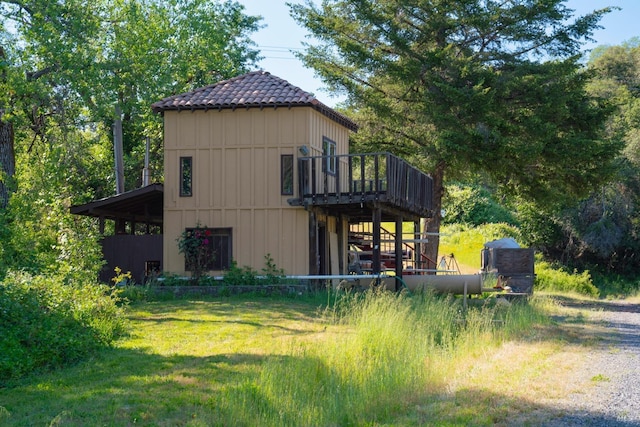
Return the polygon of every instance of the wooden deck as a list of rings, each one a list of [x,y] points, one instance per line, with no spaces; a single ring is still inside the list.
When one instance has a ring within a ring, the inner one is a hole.
[[[370,218],[370,210],[363,207],[375,205],[386,211],[410,217],[430,217],[432,213],[433,182],[431,177],[399,158],[389,153],[369,153],[335,156],[302,157],[298,159],[298,198],[290,199],[290,205],[325,207],[348,215],[353,218],[361,217]]]

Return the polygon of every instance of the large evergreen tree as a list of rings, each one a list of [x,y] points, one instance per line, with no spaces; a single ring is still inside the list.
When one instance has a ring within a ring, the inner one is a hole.
[[[292,16],[315,37],[301,57],[331,88],[345,91],[364,129],[357,138],[361,146],[393,151],[410,156],[431,172],[435,185],[433,205],[437,214],[427,222],[426,232],[439,232],[439,213],[446,179],[479,173],[499,184],[503,190],[545,203],[584,193],[610,171],[610,162],[620,148],[616,143],[599,137],[609,111],[584,91],[588,77],[579,64],[579,48],[589,38],[608,7],[571,21],[572,11],[564,6],[562,0],[517,0],[508,2],[489,0],[324,0],[320,4],[291,5]],[[436,260],[438,239],[432,239],[427,251],[429,257]]]

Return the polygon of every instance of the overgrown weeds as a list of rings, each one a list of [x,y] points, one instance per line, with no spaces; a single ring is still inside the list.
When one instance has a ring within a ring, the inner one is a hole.
[[[536,263],[536,272],[535,289],[542,291],[550,291],[570,293],[575,293],[592,297],[598,297],[600,292],[593,282],[590,273],[587,271],[580,272],[576,271],[571,272],[560,266],[552,264],[537,258]]]
[[[313,425],[480,425],[505,409],[486,406],[482,398],[490,392],[477,391],[469,405],[448,394],[466,367],[484,365],[484,359],[495,370],[491,355],[516,338],[519,343],[548,320],[539,309],[544,299],[532,298],[530,304],[510,304],[476,298],[465,312],[459,298],[438,296],[434,294],[396,294],[382,291],[333,295],[319,294],[295,299],[242,297],[147,302],[127,307],[133,332],[88,362],[38,377],[27,377],[10,389],[0,389],[0,400],[9,413],[3,419],[6,425],[46,425],[63,413],[65,425],[234,425],[286,426]]]
[[[428,293],[412,295],[373,291],[362,294],[348,294],[325,313],[328,319],[345,327],[345,333],[331,339],[297,343],[284,358],[270,359],[265,365],[257,382],[245,384],[240,395],[227,396],[227,400],[239,413],[248,414],[241,423],[264,425],[366,425],[390,422],[442,386],[447,376],[456,368],[453,361],[474,353],[481,353],[530,328],[533,323],[547,321],[533,306],[522,304],[505,306],[489,302],[465,311],[458,299]]]

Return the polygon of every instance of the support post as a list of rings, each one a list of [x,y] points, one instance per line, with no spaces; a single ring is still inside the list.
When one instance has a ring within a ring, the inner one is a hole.
[[[340,274],[348,274],[348,265],[345,265],[345,261],[348,257],[348,235],[349,231],[348,227],[348,219],[344,215],[340,215],[337,220],[338,240],[339,271]]]
[[[381,259],[380,255],[381,233],[381,217],[382,215],[380,207],[376,205],[373,210],[373,216],[372,220],[373,228],[373,237],[372,260],[372,272],[375,276],[380,274],[380,267]]]
[[[319,275],[319,263],[318,248],[317,227],[318,227],[316,214],[314,210],[310,210],[309,213],[309,275]]]
[[[150,139],[147,135],[146,140],[145,149],[145,153],[144,166],[142,176],[142,186],[145,187],[150,184]]]
[[[401,280],[402,276],[403,268],[403,261],[402,238],[403,232],[402,228],[403,224],[403,220],[402,216],[396,217],[395,232],[395,274],[397,278]],[[395,282],[395,290],[398,291],[401,289],[401,285],[397,279]]]
[[[422,254],[421,247],[421,243],[416,241],[414,249],[414,269],[420,269],[424,267],[422,267],[421,252]],[[417,221],[414,221],[414,233],[413,238],[421,238],[421,233],[420,220]]]

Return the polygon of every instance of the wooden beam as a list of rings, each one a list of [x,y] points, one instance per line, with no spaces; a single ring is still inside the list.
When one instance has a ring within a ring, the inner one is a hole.
[[[373,236],[372,270],[373,274],[376,275],[380,274],[380,267],[381,259],[380,255],[381,233],[381,222],[382,212],[379,206],[375,206],[372,212]]]
[[[402,231],[403,220],[402,216],[397,216],[395,226],[395,273],[397,278],[401,280],[402,276],[403,268],[403,257],[402,244],[403,246]],[[395,290],[400,292],[401,288],[401,284],[398,279],[395,282]]]
[[[348,250],[348,219],[346,216],[340,215],[337,220],[338,242],[339,269],[339,274],[348,274],[348,265],[344,263],[347,258]]]
[[[309,275],[318,275],[319,273],[318,241],[317,228],[318,228],[316,212],[312,209],[313,210],[309,210]]]
[[[415,243],[414,252],[414,268],[418,269],[422,268],[420,256],[421,252],[421,242],[417,242]],[[416,220],[415,222],[414,220],[414,236],[417,235],[419,236],[421,231],[420,222],[420,220]]]

